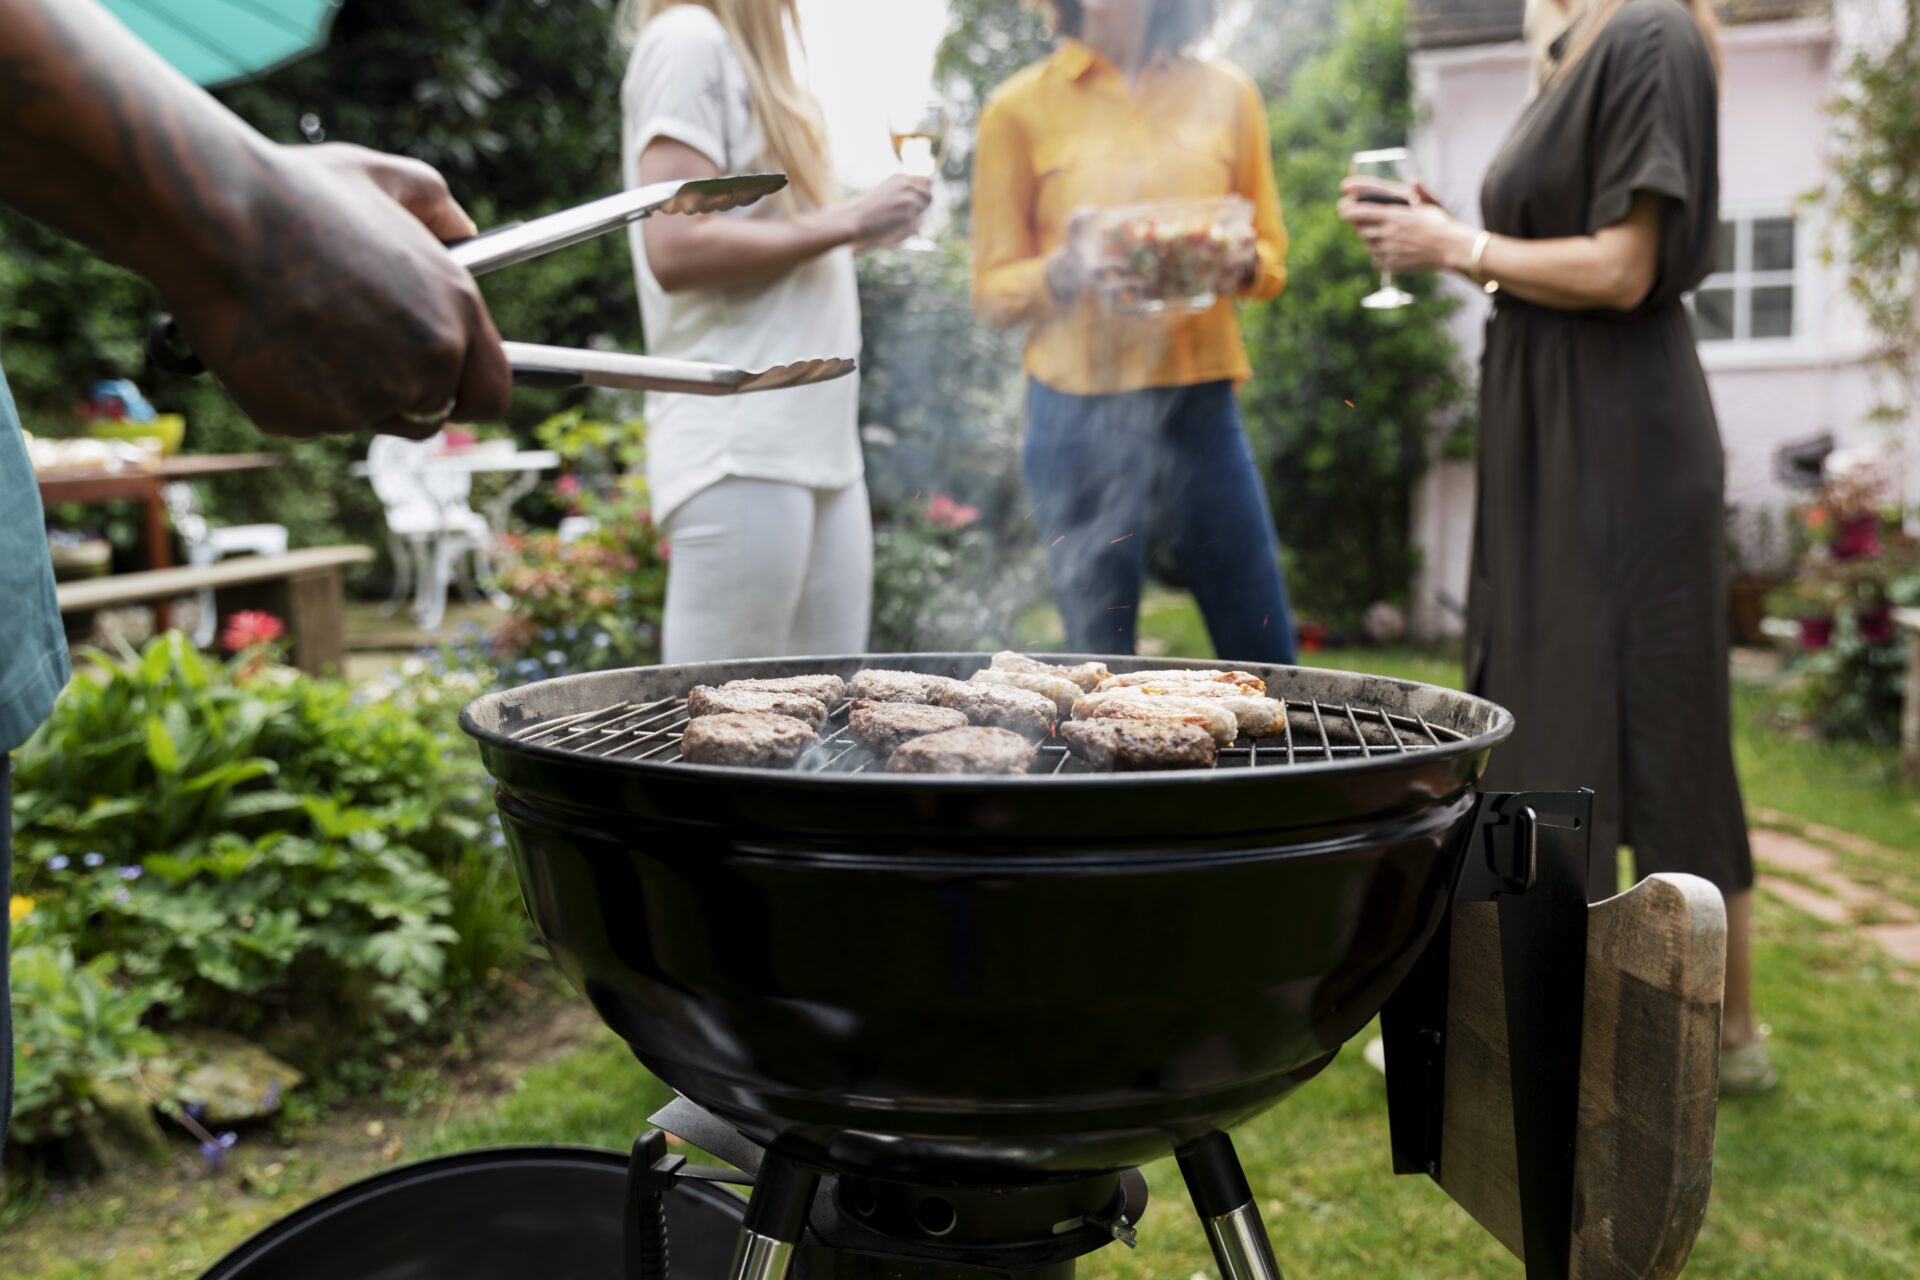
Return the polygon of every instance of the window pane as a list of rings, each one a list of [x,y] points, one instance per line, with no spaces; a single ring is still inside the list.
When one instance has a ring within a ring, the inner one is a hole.
[[[1730,341],[1734,334],[1734,292],[1730,289],[1702,289],[1696,295],[1693,309],[1695,336],[1702,341]]]
[[[1765,286],[1752,289],[1751,337],[1758,339],[1791,337],[1793,332],[1794,289],[1790,286]]]
[[[1718,225],[1715,241],[1714,273],[1730,272],[1736,269],[1737,228],[1733,222],[1721,221]]]
[[[1757,218],[1752,225],[1752,271],[1793,270],[1795,254],[1795,225],[1792,218]]]

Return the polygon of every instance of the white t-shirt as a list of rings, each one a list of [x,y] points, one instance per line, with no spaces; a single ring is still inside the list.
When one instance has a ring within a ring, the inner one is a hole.
[[[729,475],[783,481],[813,488],[837,489],[859,481],[863,473],[857,432],[858,374],[819,386],[730,397],[648,393],[648,476],[655,516],[662,521],[700,490]],[[640,226],[630,236],[648,350],[656,356],[718,362],[753,370],[816,357],[858,356],[861,344],[860,315],[852,251],[844,247],[808,261],[764,285],[739,290],[663,292],[650,270]],[[769,167],[741,61],[716,17],[700,5],[678,5],[647,22],[632,54],[622,87],[624,181],[637,186],[640,155],[657,138],[670,138],[702,153],[724,173],[763,172]],[[776,202],[767,201],[720,216],[778,217]]]

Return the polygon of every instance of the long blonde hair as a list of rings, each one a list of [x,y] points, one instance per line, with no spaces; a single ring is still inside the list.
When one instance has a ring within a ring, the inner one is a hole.
[[[1612,17],[1618,12],[1626,0],[1570,0],[1561,10],[1570,21],[1554,27],[1536,21],[1548,6],[1560,7],[1552,0],[1527,0],[1525,25],[1527,37],[1534,45],[1536,90],[1560,81],[1589,52]],[[1686,8],[1701,32],[1711,56],[1718,79],[1724,76],[1719,22],[1710,0],[1673,0]],[[1551,59],[1547,47],[1563,33],[1568,37],[1565,52],[1557,61]]]
[[[647,22],[666,10],[686,3],[712,11],[732,43],[744,69],[755,115],[767,144],[764,162],[789,175],[791,195],[805,208],[823,208],[838,197],[823,118],[818,102],[796,78],[788,50],[788,27],[799,37],[799,17],[796,0],[625,0],[619,26],[630,46]]]

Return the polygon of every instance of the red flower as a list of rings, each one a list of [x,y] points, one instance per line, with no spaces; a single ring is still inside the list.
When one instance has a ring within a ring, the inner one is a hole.
[[[220,639],[221,646],[231,654],[269,644],[285,635],[285,626],[276,616],[262,611],[241,611],[230,615]]]

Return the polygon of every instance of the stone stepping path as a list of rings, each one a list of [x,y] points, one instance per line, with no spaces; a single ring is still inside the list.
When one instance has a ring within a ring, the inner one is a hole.
[[[1796,832],[1765,824],[1791,822],[1786,816],[1762,809],[1754,815],[1758,824],[1751,830],[1752,849],[1763,870],[1757,886],[1777,899],[1827,924],[1846,928],[1871,941],[1900,965],[1920,971],[1920,911],[1878,886],[1862,883],[1843,871],[1836,849],[1862,855],[1881,863],[1914,862],[1913,857],[1835,829],[1800,823]],[[1920,885],[1907,880],[1900,885],[1920,898]]]

